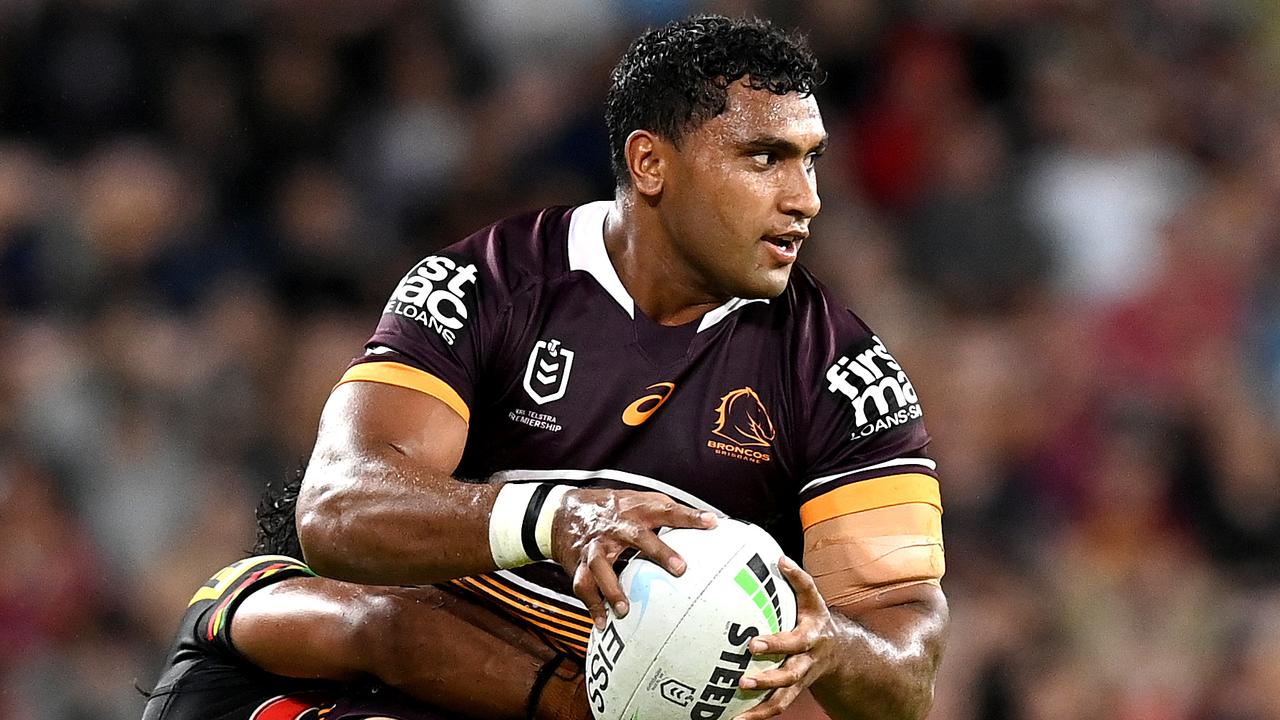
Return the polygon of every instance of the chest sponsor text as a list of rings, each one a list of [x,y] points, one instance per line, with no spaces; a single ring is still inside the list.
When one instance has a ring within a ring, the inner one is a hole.
[[[517,408],[508,412],[508,419],[526,425],[532,428],[557,432],[563,429],[557,417],[548,414]]]

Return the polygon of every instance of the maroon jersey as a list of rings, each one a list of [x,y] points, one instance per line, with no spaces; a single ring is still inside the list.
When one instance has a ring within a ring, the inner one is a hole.
[[[804,268],[796,268],[783,295],[769,300],[732,299],[687,326],[664,327],[644,316],[624,287],[604,250],[603,227],[610,201],[572,208],[558,207],[503,220],[418,263],[397,286],[363,357],[354,361],[342,381],[374,381],[412,388],[442,399],[469,422],[469,436],[456,475],[487,481],[552,481],[569,485],[657,490],[685,503],[753,522],[771,532],[790,555],[799,555],[803,529],[823,520],[861,510],[908,502],[939,504],[937,481],[915,389],[883,343]],[[590,620],[560,566],[548,561],[458,581],[544,631],[562,647],[582,652]]]

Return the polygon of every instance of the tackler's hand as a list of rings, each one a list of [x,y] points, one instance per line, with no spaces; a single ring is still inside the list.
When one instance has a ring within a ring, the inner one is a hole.
[[[603,627],[607,617],[604,602],[609,603],[619,617],[628,612],[628,603],[612,564],[630,547],[676,576],[683,574],[687,563],[657,536],[656,529],[663,527],[708,529],[716,525],[716,514],[683,506],[662,493],[603,489],[577,489],[566,493],[553,523],[552,538],[553,559],[560,563],[573,579],[573,591],[587,607],[597,627]]]
[[[829,610],[810,575],[791,559],[784,557],[779,561],[779,569],[795,591],[797,603],[797,625],[792,631],[753,638],[748,646],[753,655],[788,655],[780,667],[741,678],[740,688],[752,690],[773,690],[772,695],[763,702],[738,716],[737,720],[764,720],[779,714],[795,701],[801,692],[821,677],[835,662],[836,644],[833,621]]]

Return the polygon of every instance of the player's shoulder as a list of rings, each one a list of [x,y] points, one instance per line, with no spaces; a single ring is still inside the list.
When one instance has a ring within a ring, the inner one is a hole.
[[[433,256],[447,258],[457,269],[473,264],[476,275],[501,290],[514,292],[528,285],[550,281],[563,274],[567,267],[567,239],[576,208],[571,206],[552,206],[511,215],[498,220],[445,248]],[[435,260],[446,271],[454,271],[445,261]],[[419,264],[428,263],[430,256]]]
[[[804,433],[809,439],[801,498],[805,502],[826,492],[864,479],[903,472],[907,466],[931,475],[934,465],[925,452],[929,442],[919,398],[907,373],[878,334],[843,302],[839,295],[804,268],[796,268],[788,288],[790,339],[789,346],[798,386],[799,415],[809,424]],[[805,527],[811,525],[815,516],[802,510]]]
[[[903,368],[889,350],[885,341],[834,292],[806,268],[797,267],[787,288],[784,305],[787,316],[791,362],[803,386],[817,394],[819,404],[832,403],[852,406],[857,427],[865,433],[871,413],[865,409],[872,403],[883,412],[903,410],[902,420],[919,418],[920,410],[915,391]]]
[[[566,271],[566,241],[572,208],[557,206],[510,216],[497,221],[417,261],[400,280],[383,312],[384,318],[390,318],[391,326],[381,326],[372,343],[404,350],[409,338],[421,335],[438,336],[450,347],[464,334],[475,332],[473,325],[480,324],[491,330],[502,325],[498,321],[518,298],[547,283]]]
[[[794,335],[803,342],[817,360],[821,361],[840,351],[844,347],[857,343],[871,340],[874,334],[867,324],[857,315],[837,293],[821,281],[812,271],[800,264],[794,268],[786,289],[775,305]]]

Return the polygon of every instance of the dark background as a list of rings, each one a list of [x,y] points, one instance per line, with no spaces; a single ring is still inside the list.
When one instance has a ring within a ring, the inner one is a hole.
[[[608,69],[642,27],[701,10],[759,14],[805,30],[831,76],[818,95],[833,143],[819,170],[824,208],[803,257],[886,339],[921,394],[943,480],[953,630],[933,719],[1115,720],[1280,718],[1280,4],[1267,0],[948,0],[892,1],[492,0],[425,3],[373,0],[0,0],[0,718],[134,718],[178,617],[195,586],[252,545],[251,511],[258,489],[307,457],[326,393],[371,331],[389,291],[418,258],[513,210],[611,197],[602,113]]]

